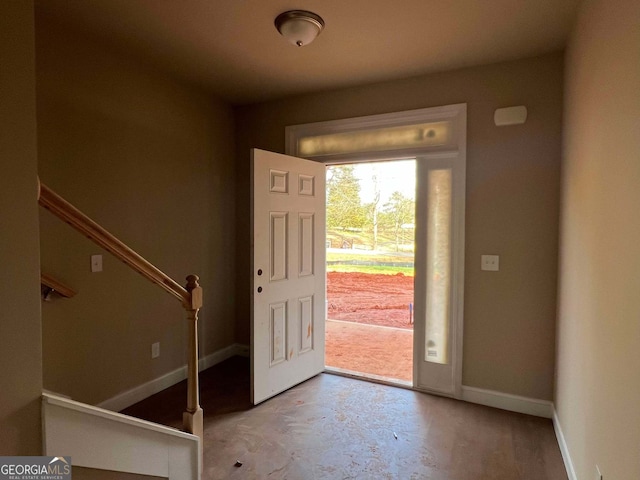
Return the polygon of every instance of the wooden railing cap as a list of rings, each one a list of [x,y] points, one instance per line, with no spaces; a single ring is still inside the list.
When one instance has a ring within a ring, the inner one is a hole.
[[[188,275],[186,278],[187,282],[186,289],[190,292],[195,288],[200,286],[198,282],[199,280],[199,276],[192,274],[193,275]]]
[[[190,275],[186,277],[187,282],[186,289],[190,296],[189,302],[187,304],[187,308],[193,310],[199,310],[203,305],[203,294],[202,287],[198,284],[199,277],[196,275]]]

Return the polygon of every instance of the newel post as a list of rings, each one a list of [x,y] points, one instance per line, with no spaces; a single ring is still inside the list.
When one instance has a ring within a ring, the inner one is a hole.
[[[187,319],[189,323],[188,354],[188,374],[187,385],[188,391],[187,408],[183,415],[183,424],[186,431],[200,437],[202,446],[204,441],[203,430],[203,411],[199,403],[198,360],[198,339],[197,326],[198,312],[202,305],[202,300],[203,296],[202,289],[198,283],[199,277],[195,275],[188,275],[186,289],[190,294],[189,302],[185,302],[185,307],[187,311]]]

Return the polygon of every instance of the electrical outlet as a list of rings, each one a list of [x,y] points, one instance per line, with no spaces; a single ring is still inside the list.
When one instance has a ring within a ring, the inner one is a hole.
[[[486,271],[499,271],[499,255],[481,255],[481,270]]]
[[[601,473],[598,465],[596,465],[595,471],[596,469],[595,480],[603,480],[603,475]]]
[[[101,272],[103,269],[103,260],[102,255],[92,255],[91,258],[91,272]]]
[[[154,343],[153,343],[151,347],[151,357],[152,359],[157,358],[160,356],[160,343],[158,342]]]

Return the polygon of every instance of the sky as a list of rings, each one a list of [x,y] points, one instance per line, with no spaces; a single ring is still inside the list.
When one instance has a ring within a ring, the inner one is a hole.
[[[377,174],[380,193],[380,205],[386,203],[393,192],[399,191],[407,198],[415,199],[416,181],[415,183],[416,169],[415,160],[400,160],[402,161],[379,162],[354,164],[354,174],[360,181],[360,196],[363,204],[372,202],[374,197],[374,184],[372,178],[374,173]]]

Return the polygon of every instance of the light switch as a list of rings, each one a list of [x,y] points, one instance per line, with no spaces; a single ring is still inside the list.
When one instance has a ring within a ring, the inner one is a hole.
[[[103,269],[103,260],[102,255],[92,255],[91,258],[91,272],[101,272]]]
[[[499,255],[481,255],[481,270],[486,271],[499,271]]]

